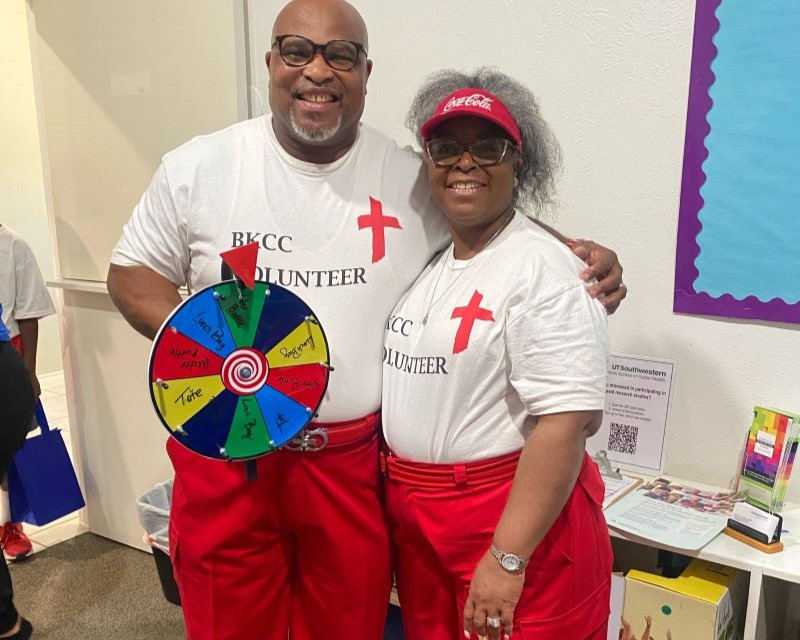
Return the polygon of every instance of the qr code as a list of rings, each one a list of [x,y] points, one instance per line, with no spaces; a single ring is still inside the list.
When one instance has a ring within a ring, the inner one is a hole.
[[[638,441],[638,427],[611,422],[608,446],[608,450],[610,451],[632,455],[636,453]]]

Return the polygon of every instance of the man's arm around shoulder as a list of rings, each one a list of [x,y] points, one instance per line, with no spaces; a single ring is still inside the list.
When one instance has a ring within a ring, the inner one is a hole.
[[[613,314],[627,295],[628,290],[622,279],[623,268],[616,253],[612,250],[590,240],[571,240],[553,228],[535,218],[534,222],[570,248],[578,257],[587,263],[587,267],[580,276],[587,281],[593,278],[597,280],[588,290],[591,297],[598,297],[609,314]]]
[[[112,301],[132,327],[146,337],[152,340],[167,317],[181,301],[177,286],[168,279],[145,266],[123,266],[111,264],[107,276],[107,285]]]

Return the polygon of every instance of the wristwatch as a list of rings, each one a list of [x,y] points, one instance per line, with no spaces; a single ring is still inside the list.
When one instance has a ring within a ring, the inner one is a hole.
[[[528,564],[528,560],[524,560],[514,553],[510,553],[502,552],[493,541],[490,547],[490,552],[498,561],[501,567],[506,571],[510,573],[518,573],[525,569],[526,565]]]

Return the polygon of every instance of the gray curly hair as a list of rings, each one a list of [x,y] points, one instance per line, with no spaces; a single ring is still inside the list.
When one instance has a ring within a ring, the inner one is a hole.
[[[561,164],[561,150],[553,132],[543,118],[536,98],[528,88],[510,77],[490,67],[482,67],[470,74],[450,69],[441,70],[430,76],[419,89],[408,110],[405,124],[415,135],[420,145],[424,150],[424,141],[420,134],[420,128],[434,113],[438,105],[450,94],[460,89],[473,88],[485,90],[498,97],[516,120],[521,132],[522,146],[520,153],[521,165],[517,173],[518,183],[514,191],[514,202],[524,210],[533,209],[537,215],[553,200],[555,191],[555,176]]]

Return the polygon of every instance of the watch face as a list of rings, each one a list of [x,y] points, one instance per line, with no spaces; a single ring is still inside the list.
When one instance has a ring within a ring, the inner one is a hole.
[[[520,568],[520,559],[516,555],[512,554],[505,554],[501,562],[502,567],[507,571],[511,572],[516,571]]]

